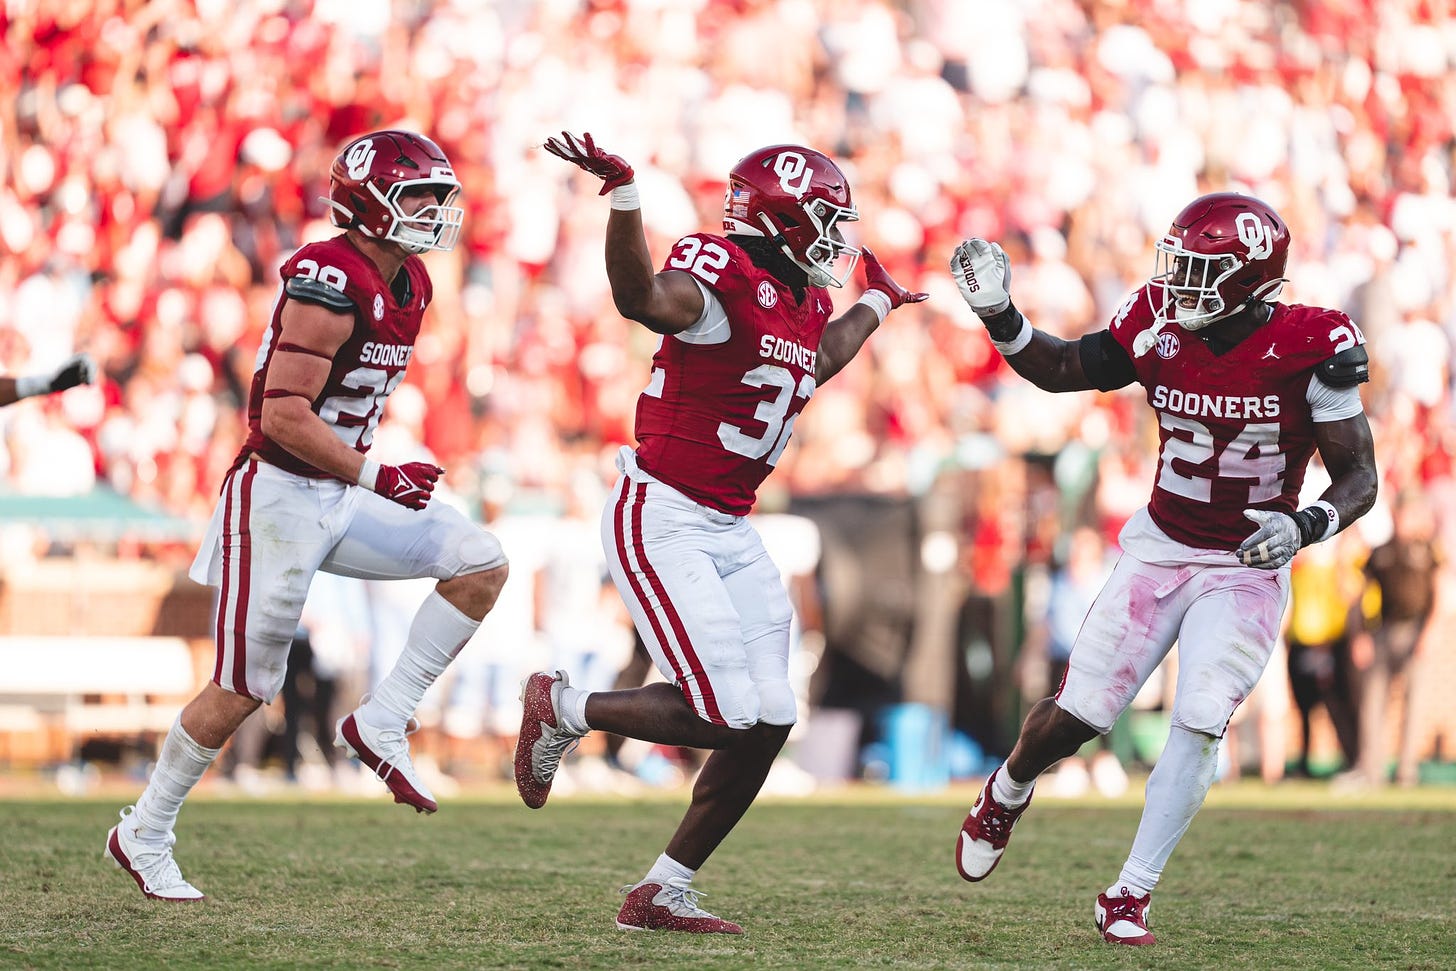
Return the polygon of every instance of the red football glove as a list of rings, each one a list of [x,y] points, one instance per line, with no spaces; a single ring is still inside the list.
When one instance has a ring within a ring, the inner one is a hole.
[[[866,280],[866,289],[875,289],[886,295],[890,302],[890,310],[896,309],[906,303],[918,303],[928,299],[928,293],[908,291],[895,282],[868,247],[863,247],[861,251]]]
[[[389,500],[414,510],[422,509],[427,505],[437,481],[444,470],[429,463],[421,462],[412,462],[397,466],[382,465],[366,460],[359,474],[359,485],[365,487]]]
[[[589,132],[584,134],[579,142],[571,133],[563,131],[560,139],[554,137],[547,139],[543,146],[546,151],[573,164],[604,181],[599,196],[634,180],[634,169],[619,156],[607,153],[595,145]]]

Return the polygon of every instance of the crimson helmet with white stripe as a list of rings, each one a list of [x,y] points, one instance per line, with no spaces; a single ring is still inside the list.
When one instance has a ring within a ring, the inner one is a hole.
[[[1235,314],[1252,301],[1273,300],[1283,285],[1291,235],[1285,222],[1271,206],[1256,198],[1231,191],[1201,196],[1177,214],[1168,233],[1156,243],[1157,256],[1148,296],[1156,313],[1192,332]]]
[[[461,187],[443,150],[428,137],[403,130],[384,130],[363,135],[347,144],[332,163],[329,202],[333,224],[342,228],[354,228],[374,238],[393,241],[410,253],[453,249],[463,221],[463,208],[454,205]],[[416,186],[426,186],[433,192],[436,202],[408,215],[398,206],[401,194]]]
[[[788,144],[764,147],[740,159],[731,169],[724,204],[724,233],[767,237],[807,274],[811,286],[842,286],[852,272],[861,251],[847,244],[837,224],[859,219],[846,176],[830,158],[810,148]],[[835,273],[835,264],[844,257],[848,259],[841,272]]]

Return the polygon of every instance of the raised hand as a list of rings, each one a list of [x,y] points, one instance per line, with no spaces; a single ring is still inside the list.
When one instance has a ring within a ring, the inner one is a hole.
[[[543,147],[546,151],[575,165],[587,172],[603,180],[604,184],[598,195],[603,195],[634,180],[634,172],[632,166],[619,156],[608,153],[596,146],[590,134],[585,132],[580,140],[569,132],[562,131],[560,138],[548,138]]]
[[[909,291],[899,285],[884,268],[868,247],[863,247],[861,251],[867,290],[874,289],[886,295],[890,302],[890,310],[896,309],[906,303],[919,303],[929,298],[927,293]]]
[[[359,484],[391,501],[411,509],[423,509],[429,501],[436,484],[444,470],[432,464],[424,462],[410,462],[398,466],[377,464],[366,460],[359,476]]]
[[[48,391],[59,392],[81,384],[88,384],[94,382],[96,367],[91,357],[84,353],[77,353],[64,362],[50,377]]]
[[[962,242],[955,250],[950,261],[951,273],[965,301],[980,318],[992,317],[1006,310],[1010,303],[1009,289],[1011,273],[1008,259],[999,245],[976,237]]]

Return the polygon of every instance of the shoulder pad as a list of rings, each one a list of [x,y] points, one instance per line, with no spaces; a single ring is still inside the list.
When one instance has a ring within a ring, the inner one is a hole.
[[[344,293],[315,279],[301,276],[289,277],[285,282],[285,291],[289,297],[303,301],[320,305],[330,310],[341,313],[352,313],[357,309],[354,301]]]
[[[1360,344],[1341,351],[1317,366],[1316,373],[1321,381],[1329,386],[1337,388],[1353,387],[1370,379],[1368,354],[1364,345]]]

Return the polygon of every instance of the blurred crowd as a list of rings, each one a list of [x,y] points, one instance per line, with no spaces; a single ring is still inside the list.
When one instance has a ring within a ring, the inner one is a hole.
[[[655,337],[614,314],[601,259],[606,210],[594,184],[538,149],[557,130],[585,131],[635,165],[654,254],[682,233],[718,227],[726,171],[746,151],[781,140],[808,143],[842,160],[863,219],[850,228],[904,284],[933,298],[891,316],[852,367],[818,393],[761,499],[763,509],[785,509],[790,498],[844,492],[915,497],[949,474],[967,482],[957,567],[975,590],[997,597],[1025,570],[1060,571],[1079,525],[1107,544],[1152,487],[1157,429],[1136,388],[1105,396],[1044,394],[1009,372],[959,299],[944,267],[955,242],[971,234],[1001,241],[1012,260],[1016,302],[1037,326],[1069,338],[1101,327],[1152,267],[1152,242],[1192,196],[1232,186],[1265,198],[1287,218],[1294,239],[1285,300],[1345,309],[1370,339],[1373,381],[1363,392],[1376,437],[1383,493],[1438,510],[1434,533],[1456,531],[1451,351],[1456,327],[1456,18],[1437,0],[1333,0],[1321,3],[1165,0],[454,0],[11,0],[0,15],[0,140],[0,372],[40,370],[83,348],[102,362],[102,383],[0,412],[0,480],[11,492],[75,496],[99,485],[201,523],[243,435],[241,403],[287,253],[331,233],[323,203],[330,160],[347,137],[378,126],[417,127],[444,145],[464,186],[465,231],[455,252],[428,256],[437,300],[378,440],[387,457],[433,455],[467,508],[560,512],[597,503],[615,446],[627,440]],[[1386,501],[1341,543],[1356,564],[1390,537],[1393,519]],[[192,551],[180,544],[131,548],[131,554],[184,560]],[[835,298],[841,308],[859,296],[854,282]]]

